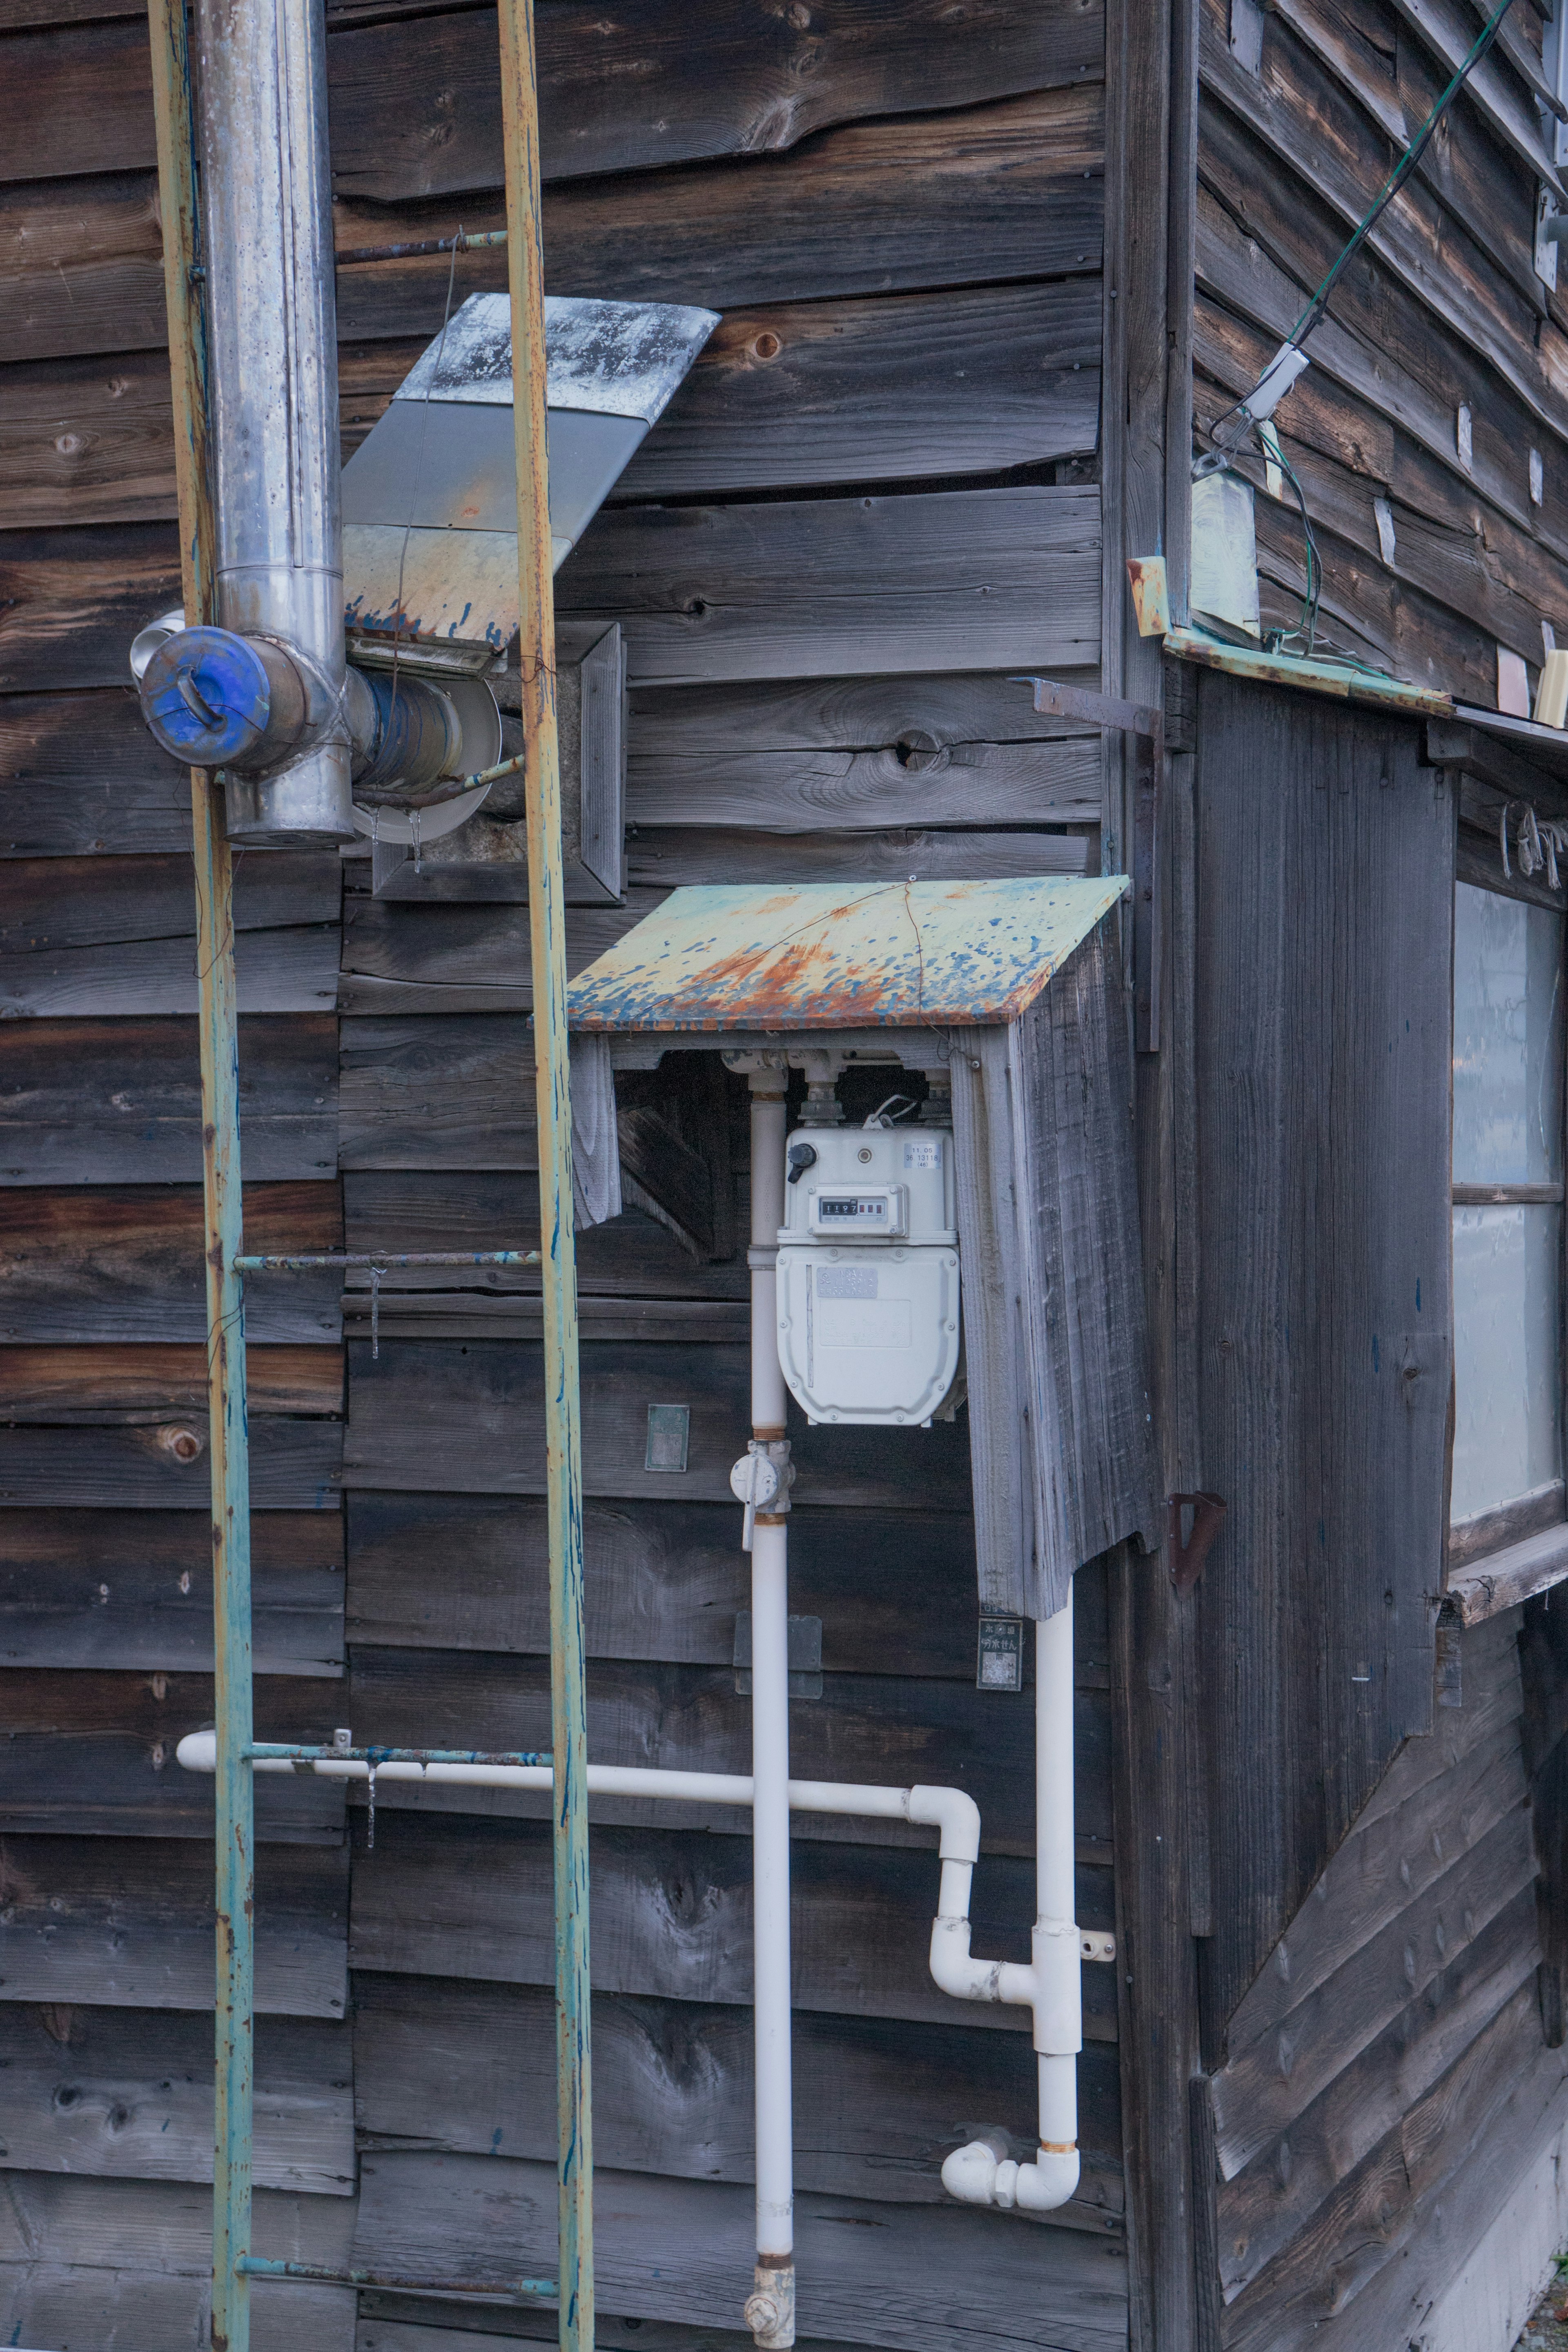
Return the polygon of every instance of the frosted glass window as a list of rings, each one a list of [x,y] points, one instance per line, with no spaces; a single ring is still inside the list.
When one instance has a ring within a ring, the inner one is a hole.
[[[1563,1174],[1563,1094],[1562,918],[1550,910],[1462,883],[1456,887],[1454,1034],[1453,1176],[1456,1184],[1536,1184],[1560,1181]]]
[[[1557,1479],[1562,1472],[1559,1411],[1561,1207],[1511,1203],[1504,1206],[1457,1206],[1453,1212],[1456,1413],[1451,1517],[1458,1522],[1521,1498]]]

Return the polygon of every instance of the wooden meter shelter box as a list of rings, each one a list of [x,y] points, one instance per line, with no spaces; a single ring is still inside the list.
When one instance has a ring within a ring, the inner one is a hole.
[[[979,1595],[983,1609],[1041,1620],[1063,1606],[1075,1570],[1134,1534],[1157,1543],[1131,1124],[1131,1065],[1111,911],[1127,893],[1123,877],[1102,878],[773,887],[710,886],[678,891],[572,983],[573,1029],[607,1038],[616,1067],[650,1069],[670,1052],[773,1050],[872,1072],[930,1071],[952,1098]]]

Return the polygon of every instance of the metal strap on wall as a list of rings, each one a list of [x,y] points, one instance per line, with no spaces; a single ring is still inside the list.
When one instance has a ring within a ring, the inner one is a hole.
[[[501,0],[500,15],[514,363],[528,842],[542,1251],[462,1253],[464,1262],[542,1265],[550,1545],[560,2208],[559,2278],[465,2284],[472,2294],[559,2298],[562,2352],[587,2352],[594,2340],[582,1475],[553,620],[545,462],[545,362],[532,0]],[[263,2259],[251,2254],[254,1997],[253,1766],[260,1754],[253,1737],[248,1458],[242,1312],[244,1273],[353,1262],[344,1253],[247,1259],[242,1245],[232,857],[213,777],[191,772],[197,917],[215,1609],[217,1966],[212,2333],[215,2352],[250,2352],[250,2278],[460,2289],[465,2282],[407,2280]],[[214,523],[207,446],[206,366],[190,51],[184,0],[148,0],[173,392],[184,613],[212,620]],[[417,1253],[400,1261],[436,1263],[446,1254]],[[427,1760],[447,1751],[406,1750]]]

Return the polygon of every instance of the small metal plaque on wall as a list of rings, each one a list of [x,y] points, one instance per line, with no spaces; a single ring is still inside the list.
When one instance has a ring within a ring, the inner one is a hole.
[[[976,1686],[984,1691],[1020,1692],[1023,1686],[1023,1644],[1024,1621],[1016,1617],[982,1616],[979,1621]]]
[[[650,1404],[647,1409],[647,1440],[645,1467],[649,1472],[684,1474],[688,1468],[690,1409],[687,1404]]]

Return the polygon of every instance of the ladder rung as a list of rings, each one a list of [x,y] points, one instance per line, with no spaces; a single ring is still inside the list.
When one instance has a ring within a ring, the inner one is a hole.
[[[236,2258],[236,2272],[252,2277],[290,2280],[473,2298],[557,2300],[559,2291],[556,2280],[523,2279],[500,2282],[426,2278],[363,2270],[338,2270],[328,2267],[245,2254]]]
[[[542,1262],[540,1251],[374,1253],[319,1253],[293,1255],[238,1255],[231,1263],[237,1273],[361,1267],[384,1270],[394,1267],[489,1265],[538,1266]]]
[[[252,1761],[362,1762],[377,1768],[391,1763],[505,1766],[515,1768],[550,1766],[552,1760],[551,1751],[521,1751],[500,1752],[448,1750],[374,1746],[363,1748],[254,1742],[242,1752]]]

